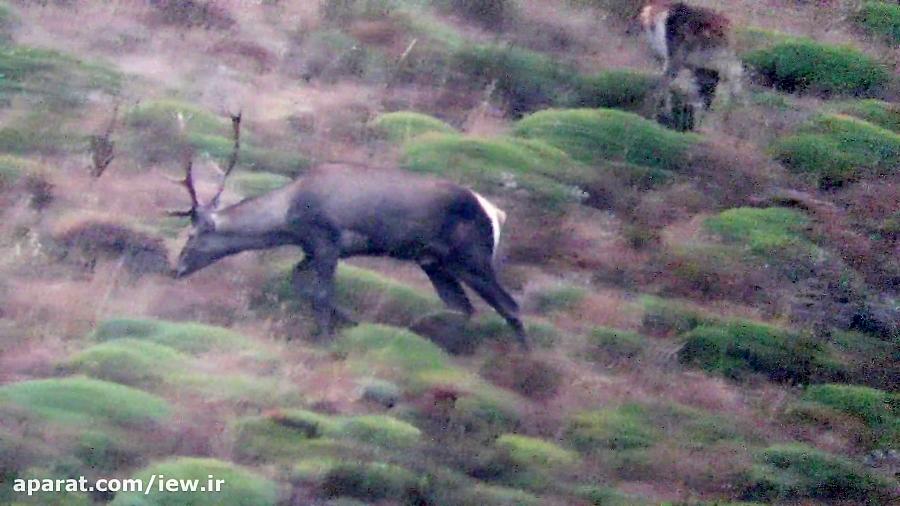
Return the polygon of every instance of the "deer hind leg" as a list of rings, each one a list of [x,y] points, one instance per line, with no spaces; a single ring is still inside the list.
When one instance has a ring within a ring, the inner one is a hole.
[[[488,264],[484,266],[478,267],[472,265],[460,266],[454,269],[453,273],[461,280],[468,285],[507,321],[512,328],[517,339],[522,348],[529,349],[529,344],[523,324],[520,319],[518,305],[508,292],[506,292],[497,279],[492,267]]]
[[[436,260],[429,259],[420,261],[420,265],[430,280],[438,295],[447,307],[462,312],[468,319],[474,313],[474,309],[465,292],[459,282],[450,271]]]

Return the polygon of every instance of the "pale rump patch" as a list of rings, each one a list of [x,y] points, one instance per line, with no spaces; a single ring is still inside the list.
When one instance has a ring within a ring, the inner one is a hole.
[[[476,198],[484,211],[491,221],[494,244],[493,245],[493,254],[495,255],[498,249],[499,245],[501,227],[505,222],[507,217],[506,213],[497,207],[475,191],[471,192]]]

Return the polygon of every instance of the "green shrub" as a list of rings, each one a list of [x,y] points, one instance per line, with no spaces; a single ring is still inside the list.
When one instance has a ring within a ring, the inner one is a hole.
[[[465,434],[485,435],[487,437],[495,437],[506,431],[516,430],[521,422],[521,414],[517,410],[517,405],[495,395],[481,396],[472,395],[463,397],[456,401],[450,416],[453,426],[462,428]]]
[[[402,325],[408,325],[429,313],[440,309],[442,304],[436,295],[430,292],[423,292],[373,271],[342,263],[337,267],[335,294],[338,305],[366,318],[381,322]],[[292,311],[302,306],[305,302],[302,295],[298,294],[293,286],[293,270],[280,270],[269,282],[269,286],[264,289],[265,296],[274,299],[268,301],[258,300],[257,305],[263,306],[272,302],[279,304],[287,304]]]
[[[387,408],[391,408],[395,406],[400,399],[402,392],[401,388],[393,382],[373,378],[362,382],[363,390],[363,399],[380,405]]]
[[[652,75],[630,70],[622,70],[608,70],[592,75],[582,77],[577,80],[573,94],[566,107],[583,108],[609,108],[635,111],[641,108],[650,92],[656,88],[657,78]]]
[[[534,301],[537,311],[544,314],[561,311],[566,311],[577,307],[584,299],[587,295],[587,291],[582,287],[571,285],[561,285],[543,290],[535,294]]]
[[[822,346],[801,337],[791,332],[764,324],[741,320],[735,320],[718,324],[701,325],[685,335],[685,343],[679,351],[679,360],[684,364],[691,365],[735,379],[740,379],[752,372],[766,374],[771,380],[801,383],[826,380],[842,373],[842,368]]]
[[[851,115],[873,124],[894,132],[900,134],[900,105],[894,103],[873,99],[860,100],[844,103],[839,106],[840,113]]]
[[[216,115],[196,105],[173,99],[162,99],[142,103],[125,114],[124,123],[131,130],[125,142],[126,149],[141,161],[152,163],[165,162],[177,159],[186,143],[201,153],[204,153],[224,165],[234,150],[230,120],[223,115]],[[290,176],[294,176],[308,166],[309,162],[295,153],[259,147],[252,131],[243,125],[238,164],[251,170],[266,171]],[[185,132],[180,132],[177,118],[184,118]]]
[[[100,91],[111,94],[118,92],[122,84],[122,75],[103,64],[85,62],[67,54],[51,50],[0,44],[0,101],[7,102],[15,95],[22,94],[43,108],[55,109],[78,106],[85,103],[91,91]]]
[[[375,463],[342,463],[329,470],[323,480],[322,491],[328,497],[337,497],[346,496],[371,501],[378,501],[390,498],[401,498],[410,494],[418,483],[416,476],[404,468],[390,464],[377,462]]]
[[[642,296],[640,302],[643,307],[644,313],[642,324],[642,330],[650,334],[663,336],[678,335],[690,331],[702,325],[717,322],[717,318],[683,301],[662,298],[651,296]]]
[[[250,348],[250,344],[245,337],[224,328],[189,322],[185,323],[156,320],[149,320],[122,318],[106,320],[100,323],[92,334],[92,338],[98,341],[106,341],[125,338],[150,341],[161,345],[168,346],[182,352],[194,354],[220,349],[230,350]]]
[[[335,344],[336,351],[358,357],[365,362],[369,361],[364,357],[369,356],[379,364],[402,373],[406,376],[414,376],[434,370],[443,370],[451,367],[449,358],[445,352],[432,343],[413,333],[394,327],[369,324],[363,324],[345,331]]]
[[[748,27],[744,26],[733,28],[734,47],[737,53],[742,55],[755,50],[768,49],[780,43],[790,42],[791,37],[781,32],[754,27]]]
[[[0,155],[0,191],[4,191],[11,188],[24,177],[38,175],[40,171],[40,165],[30,160],[10,155]]]
[[[578,75],[574,69],[559,62],[550,56],[513,46],[493,45],[474,45],[461,48],[454,54],[456,70],[469,86],[482,88],[496,81],[496,90],[505,103],[508,111],[514,118],[546,106],[565,103],[573,90],[573,76]]]
[[[67,368],[94,378],[138,387],[149,388],[162,384],[168,375],[185,367],[186,357],[174,349],[154,342],[124,338],[95,345],[77,353],[64,364]]]
[[[411,171],[431,173],[473,185],[482,190],[489,191],[507,187],[521,187],[529,191],[535,199],[551,204],[580,199],[581,193],[576,186],[583,180],[584,172],[562,152],[542,143],[511,138],[482,139],[452,134],[427,134],[411,140],[405,145],[401,163],[404,168]]]
[[[292,182],[291,178],[286,176],[267,172],[240,172],[230,175],[228,183],[239,193],[246,198],[252,198],[269,192],[282,187]]]
[[[888,496],[893,485],[886,479],[872,473],[846,458],[837,456],[800,444],[774,445],[763,451],[757,458],[759,463],[752,468],[748,477],[745,498],[764,501],[782,501],[804,497],[826,499],[838,499],[878,504]]]
[[[505,452],[514,464],[525,467],[536,467],[552,469],[557,469],[574,465],[579,459],[577,454],[544,440],[515,434],[502,434],[494,444]]]
[[[438,298],[430,292],[425,293],[376,272],[344,264],[339,266],[336,279],[336,297],[341,305],[363,312],[377,311],[376,315],[377,319],[388,323],[407,324],[430,312],[439,309],[442,305]]]
[[[858,13],[857,12],[853,19],[872,35],[883,37],[888,43],[896,45],[900,43],[900,5],[883,0],[868,0],[863,3]]]
[[[633,360],[641,356],[647,344],[647,338],[637,333],[624,330],[605,327],[598,327],[593,329],[588,337],[589,352],[595,360],[607,357],[616,360]]]
[[[208,505],[227,506],[274,506],[278,500],[278,491],[275,483],[255,473],[230,463],[208,458],[179,457],[154,464],[137,473],[135,477],[141,479],[146,485],[152,475],[162,475],[169,479],[188,480],[196,480],[201,485],[207,485],[208,476],[212,475],[214,480],[222,480],[221,492],[163,492],[156,490],[146,495],[142,492],[123,492],[118,494],[110,504],[114,506],[153,506],[157,505],[176,506],[204,506]]]
[[[569,420],[565,433],[565,437],[575,448],[584,453],[590,453],[601,449],[622,450],[630,450],[650,447],[655,444],[659,437],[658,431],[649,421],[647,410],[642,406],[634,404],[628,404],[615,408],[609,408],[577,414]]]
[[[596,486],[581,486],[576,491],[577,495],[595,506],[641,506],[654,504],[648,501],[642,501],[637,497],[625,494],[613,488]]]
[[[795,172],[812,175],[822,187],[834,186],[866,176],[877,176],[896,173],[900,163],[900,134],[858,119],[847,116],[826,114],[820,116],[804,125],[798,132],[776,143],[772,149],[775,157]]]
[[[882,448],[895,448],[900,447],[900,395],[862,386],[837,384],[811,386],[802,397],[807,401],[811,401],[824,405],[862,420],[864,424],[872,430],[875,437],[874,446]]]
[[[575,160],[590,164],[602,164],[610,160],[618,160],[640,165],[676,171],[687,167],[689,156],[689,149],[699,140],[695,135],[675,132],[634,114],[610,109],[574,109],[570,110],[549,110],[535,113],[519,121],[515,128],[515,134],[520,137],[541,140],[565,152]]]
[[[760,74],[777,88],[790,92],[810,92],[826,94],[855,95],[872,94],[890,80],[890,74],[885,66],[851,46],[835,46],[818,43],[809,39],[792,39],[767,48],[751,51],[743,56],[744,62]]]
[[[379,134],[394,142],[403,142],[428,132],[433,132],[449,134],[457,132],[454,128],[442,121],[427,115],[411,111],[399,111],[379,115],[372,123],[373,129]]]
[[[477,483],[471,490],[468,504],[474,504],[486,506],[537,506],[544,503],[539,498],[522,490],[506,487],[481,483]]]
[[[66,130],[59,117],[54,113],[34,108],[11,120],[7,126],[0,128],[0,152],[11,153],[21,155],[33,154],[48,155],[55,155],[72,153],[83,149],[87,139],[80,133]]]
[[[419,442],[421,431],[412,425],[389,416],[379,415],[362,415],[348,418],[341,423],[336,433],[371,445],[389,448],[411,448]]]
[[[308,446],[308,440],[322,436],[326,432],[332,432],[337,423],[328,416],[304,410],[281,410],[274,415],[246,418],[238,421],[232,429],[235,435],[235,443],[236,457],[243,461],[266,461],[304,457]]]
[[[170,407],[166,401],[154,395],[124,385],[80,377],[67,377],[69,378],[34,380],[10,383],[0,388],[0,406],[12,406],[24,409],[40,418],[55,422],[85,425],[92,425],[105,422],[126,425],[160,421],[169,415]]]
[[[739,243],[747,248],[752,254],[764,257],[775,256],[795,257],[799,254],[808,254],[811,246],[803,234],[809,225],[809,220],[802,212],[791,209],[778,207],[764,208],[755,208],[741,207],[727,210],[705,220],[704,227],[709,231],[717,234],[727,241]]]

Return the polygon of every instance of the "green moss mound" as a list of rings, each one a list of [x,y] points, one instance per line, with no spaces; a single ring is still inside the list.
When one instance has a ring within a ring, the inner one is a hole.
[[[661,437],[657,430],[649,421],[649,414],[645,407],[635,404],[627,404],[618,407],[580,413],[573,416],[568,423],[565,433],[566,438],[579,452],[588,453],[604,449],[617,450],[632,450],[650,447]]]
[[[531,466],[543,468],[556,469],[574,465],[579,459],[577,454],[541,439],[513,434],[503,434],[496,440],[495,445],[506,453],[514,464],[527,467]]]
[[[519,121],[515,127],[515,135],[525,138],[540,140],[563,151],[577,161],[590,164],[602,164],[610,160],[617,160],[645,166],[671,170],[683,170],[688,162],[689,150],[699,139],[695,135],[675,132],[634,114],[610,109],[572,109],[568,110],[548,110],[535,113]]]
[[[715,323],[719,320],[714,315],[691,304],[686,301],[662,298],[646,295],[640,298],[640,304],[644,312],[642,324],[642,331],[655,335],[669,336],[682,334],[705,324]]]
[[[642,500],[640,498],[623,493],[611,487],[591,486],[581,486],[576,489],[576,494],[593,505],[598,506],[646,506],[652,504],[651,502]]]
[[[405,145],[401,165],[408,170],[430,173],[471,184],[484,191],[492,191],[505,187],[523,187],[537,199],[551,203],[556,203],[579,199],[580,193],[575,186],[581,181],[584,173],[566,154],[546,144],[507,137],[485,139],[449,134],[429,134],[413,139]]]
[[[568,285],[561,285],[542,290],[535,294],[534,299],[535,309],[541,313],[563,312],[575,308],[584,300],[587,295],[587,290],[580,286]]]
[[[840,113],[851,115],[896,133],[900,134],[900,104],[897,104],[875,99],[866,99],[844,103],[839,108]]]
[[[406,377],[415,377],[428,372],[446,370],[451,368],[449,356],[435,344],[411,332],[399,328],[380,325],[364,324],[345,331],[335,344],[336,350],[347,355],[359,357],[366,361],[365,356],[371,356],[373,362],[386,366],[400,372]]]
[[[0,101],[7,102],[15,95],[23,95],[44,107],[54,109],[78,106],[85,103],[91,91],[100,91],[113,94],[119,90],[123,80],[120,74],[103,64],[87,62],[66,54],[52,50],[1,44],[0,49]]]
[[[194,354],[217,350],[236,350],[249,348],[250,344],[246,337],[223,328],[195,323],[185,323],[153,320],[121,318],[108,320],[100,323],[92,334],[92,338],[98,341],[107,341],[126,338],[150,341],[186,353]]]
[[[900,164],[900,134],[851,116],[824,114],[807,123],[795,134],[775,143],[772,150],[775,157],[795,172],[811,175],[822,187],[835,186],[864,177],[870,177],[896,173]]]
[[[99,344],[77,353],[64,364],[67,368],[94,378],[138,387],[149,388],[162,384],[166,380],[166,376],[185,367],[187,357],[170,347],[147,341],[124,338]]]
[[[386,499],[403,497],[409,495],[418,483],[416,476],[406,469],[396,465],[378,462],[372,463],[341,463],[328,471],[323,480],[322,491],[328,497],[351,497],[369,501],[377,501]]]
[[[336,430],[336,434],[370,444],[387,448],[411,448],[419,442],[421,431],[413,425],[389,416],[379,415],[364,415],[349,418],[341,422]]]
[[[409,323],[423,315],[443,307],[436,295],[416,289],[373,271],[344,264],[339,266],[336,279],[336,298],[343,306],[357,309],[367,313],[377,309],[376,315],[380,320],[390,323]]]
[[[830,354],[828,350],[819,344],[803,338],[791,332],[768,325],[742,320],[734,320],[725,323],[701,325],[685,335],[685,344],[679,351],[679,359],[683,364],[690,365],[734,379],[742,379],[749,373],[759,373],[767,375],[771,380],[805,383],[824,380],[842,374],[843,368]]]
[[[607,358],[615,360],[633,360],[640,357],[647,344],[647,338],[640,334],[626,330],[604,327],[593,328],[588,337],[589,352],[592,358],[596,360]]]
[[[468,85],[482,89],[494,81],[497,92],[504,101],[510,114],[515,118],[542,107],[564,103],[572,92],[574,76],[578,75],[575,70],[546,55],[515,46],[493,45],[475,45],[463,47],[454,53],[454,67]]]
[[[38,174],[40,170],[40,165],[30,160],[10,155],[0,155],[0,191],[4,191],[10,189],[24,177]]]
[[[750,470],[745,496],[749,499],[765,501],[780,501],[801,498],[840,499],[862,502],[872,504],[879,504],[888,497],[892,485],[889,480],[874,474],[848,459],[830,454],[801,444],[772,445],[756,457],[759,463]]]
[[[792,209],[776,207],[768,208],[744,208],[729,209],[705,220],[703,225],[707,230],[720,236],[725,240],[743,245],[753,254],[762,256],[783,255],[801,250],[808,253],[810,245],[804,234],[809,224],[808,218],[801,212]]]
[[[442,308],[442,303],[433,292],[421,291],[374,271],[342,263],[337,267],[335,294],[338,305],[366,318],[385,323],[400,325],[409,325],[424,315]],[[279,305],[286,304],[293,310],[303,307],[305,302],[292,286],[293,269],[284,269],[271,279],[264,291],[269,300],[260,299],[256,301],[256,306],[263,307],[275,303]]]
[[[820,404],[860,419],[864,424],[872,430],[875,437],[874,446],[882,448],[897,448],[900,444],[900,395],[890,393],[876,389],[862,386],[837,384],[811,386],[804,394],[803,399]]]
[[[171,410],[167,402],[161,398],[134,388],[114,383],[81,377],[70,377],[58,379],[33,380],[9,384],[0,388],[0,406],[24,409],[42,419],[58,423],[91,425],[104,422],[122,425],[131,425],[152,422],[159,422],[168,416]]]
[[[236,457],[241,461],[267,461],[299,458],[305,456],[309,440],[318,438],[335,430],[336,422],[329,416],[310,411],[296,409],[294,410],[280,410],[274,415],[251,417],[240,420],[232,427],[235,437]]]
[[[874,36],[881,37],[887,42],[895,45],[900,44],[900,5],[883,0],[870,0],[864,2],[859,10],[853,18],[861,27]]]
[[[752,51],[743,56],[744,62],[752,68],[778,89],[790,92],[810,92],[826,94],[851,95],[867,95],[875,92],[890,80],[890,74],[884,65],[850,46],[835,46],[819,43],[812,40],[799,38],[782,42],[771,47]]]
[[[146,495],[136,492],[119,493],[110,504],[114,506],[189,506],[243,506],[247,505],[262,506],[274,506],[278,499],[278,491],[275,483],[250,471],[230,463],[214,459],[181,457],[154,464],[137,473],[135,477],[148,483],[152,475],[163,475],[167,478],[181,480],[197,480],[198,485],[206,485],[210,475],[216,480],[223,480],[221,492],[161,492],[156,490]]]
[[[193,104],[174,99],[162,99],[142,103],[124,114],[125,125],[129,128],[129,135],[124,144],[127,150],[140,161],[153,163],[171,161],[180,154],[178,147],[187,143],[199,152],[206,154],[222,164],[226,163],[233,150],[233,141],[230,121],[227,117],[214,114]],[[309,166],[309,162],[296,153],[260,147],[261,142],[247,126],[243,124],[239,165],[255,171],[265,171],[290,176],[295,176]],[[179,132],[178,117],[184,118],[185,132]]]
[[[454,128],[439,119],[424,114],[411,111],[399,111],[379,115],[372,123],[373,129],[380,135],[394,142],[403,142],[420,135],[431,132],[450,134],[457,132]]]

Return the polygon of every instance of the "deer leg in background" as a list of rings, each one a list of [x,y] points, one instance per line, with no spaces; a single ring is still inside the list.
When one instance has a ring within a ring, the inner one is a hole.
[[[462,312],[468,319],[474,313],[474,309],[458,280],[440,263],[435,259],[428,259],[420,262],[420,265],[432,283],[437,293],[443,302],[450,308]]]
[[[506,320],[513,329],[516,337],[522,348],[528,349],[529,345],[525,330],[518,313],[518,306],[514,299],[507,293],[499,283],[491,267],[475,269],[470,266],[457,268],[453,271],[462,281],[468,285]]]
[[[312,263],[312,259],[311,255],[307,254],[302,261],[297,264],[294,269],[292,275],[292,285],[297,295],[302,298],[310,300],[314,297],[312,289],[313,281],[313,272],[311,271]]]
[[[334,301],[334,279],[338,258],[337,248],[331,247],[329,248],[319,248],[313,253],[310,267],[313,277],[307,290],[311,295],[311,299],[316,325],[316,335],[319,336],[332,334],[335,314]]]

